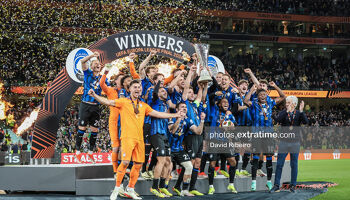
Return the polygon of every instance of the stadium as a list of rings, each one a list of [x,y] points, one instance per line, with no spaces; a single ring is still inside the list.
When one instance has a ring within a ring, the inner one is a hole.
[[[350,4],[347,0],[294,1],[290,0],[198,0],[192,1],[152,0],[1,0],[0,42],[0,199],[193,199],[349,199],[349,191],[350,139]]]

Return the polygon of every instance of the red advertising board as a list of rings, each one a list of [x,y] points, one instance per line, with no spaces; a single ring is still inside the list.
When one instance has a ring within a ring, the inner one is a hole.
[[[344,153],[336,152],[330,153],[332,152],[326,152],[326,150],[315,153],[317,152],[310,153],[312,152],[305,152],[301,151],[299,155],[299,160],[317,160],[332,159],[336,160],[337,159],[350,159],[350,153]],[[93,153],[93,156],[96,163],[111,163],[111,154],[109,153]],[[76,160],[74,156],[74,153],[62,153],[61,156],[61,164],[79,164]],[[82,153],[82,155],[81,162],[87,164],[92,163],[92,161],[88,156],[86,153]],[[289,160],[289,154],[286,159],[287,160]]]
[[[111,154],[109,153],[93,153],[93,157],[95,162],[98,163],[111,163]],[[79,164],[75,158],[74,155],[74,153],[62,153],[61,156],[61,164]],[[87,154],[88,153],[82,153],[81,162],[82,163],[87,163],[85,164],[92,163],[92,161]]]

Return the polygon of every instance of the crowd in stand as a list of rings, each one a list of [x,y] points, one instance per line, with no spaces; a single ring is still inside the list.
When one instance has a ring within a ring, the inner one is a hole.
[[[340,24],[334,24],[336,25],[328,24],[305,24],[298,22],[290,22],[283,24],[283,21],[258,20],[245,20],[239,19],[237,20],[233,20],[232,29],[224,29],[217,22],[213,22],[209,23],[209,30],[213,32],[221,32],[239,34],[269,35],[282,36],[312,37],[319,37],[323,38],[328,37],[345,38],[349,37],[350,33]]]
[[[198,23],[200,17],[192,16],[190,11],[184,10],[180,10],[176,12],[168,12],[161,9],[155,9],[149,6],[117,5],[106,5],[102,8],[93,3],[68,4],[64,3],[55,3],[44,1],[21,1],[5,1],[0,4],[2,12],[2,17],[0,23],[2,27],[9,31],[15,31],[42,32],[50,30],[56,27],[102,28],[107,30],[110,29],[121,31],[134,30],[156,30],[177,35],[188,36],[188,32],[195,32],[207,30],[203,23]],[[171,26],[168,26],[170,21]]]
[[[255,12],[281,13],[288,14],[312,15],[323,16],[349,16],[349,10],[350,6],[346,0],[320,0],[316,1],[310,0],[261,0],[257,1],[249,0],[196,0],[191,1],[177,0],[124,0],[120,1],[106,0],[98,1],[100,0],[85,0],[81,1],[73,0],[50,0],[53,2],[80,2],[97,4],[101,5],[101,2],[109,4],[131,4],[142,5],[163,6],[177,8],[196,8],[216,10],[242,11]]]
[[[320,107],[320,112],[311,111],[307,111],[307,114],[310,121],[310,125],[316,127],[309,132],[303,134],[303,138],[302,138],[304,146],[307,149],[313,148],[332,149],[338,148],[339,149],[347,149],[350,145],[350,136],[348,133],[348,129],[343,127],[350,127],[350,104],[337,104],[331,106],[328,108]],[[318,131],[317,127],[327,127],[327,129],[322,128],[322,131]]]
[[[92,35],[82,35],[75,34],[63,37],[56,33],[48,34],[23,34],[20,32],[11,33],[3,33],[0,38],[1,45],[0,48],[0,79],[4,81],[5,87],[11,85],[37,85],[42,86],[53,80],[64,65],[66,57],[71,49],[73,49],[78,46],[86,46],[96,40],[98,39]]]
[[[332,106],[328,109],[324,108],[324,106],[321,106],[320,110],[322,110],[319,112],[309,112],[309,116],[311,125],[318,126],[346,126],[350,126],[350,104],[337,104]]]
[[[257,76],[264,77],[269,80],[275,80],[277,85],[284,89],[305,89],[318,90],[341,89],[346,89],[350,88],[350,67],[347,59],[340,57],[329,59],[325,57],[313,56],[304,58],[296,56],[290,56],[283,58],[275,56],[271,58],[267,58],[262,55],[250,54],[231,56],[229,53],[222,56],[225,66],[231,66],[227,69],[235,80],[239,80],[240,77],[247,77],[243,70],[244,68],[248,67],[257,72]]]
[[[56,149],[63,153],[68,152],[74,152],[75,148],[75,140],[77,132],[78,116],[78,104],[74,106],[69,106],[66,110],[61,120],[60,127],[57,133],[57,137],[58,137],[56,145]],[[108,120],[109,113],[108,108],[104,107],[101,112],[100,131],[97,139],[96,146],[98,152],[106,152],[111,150],[110,140],[110,136],[108,132]],[[82,148],[87,151],[89,147],[88,137],[89,138],[92,131],[88,130],[83,139]]]
[[[299,0],[261,0],[257,1],[249,0],[234,0],[230,1],[222,0],[199,0],[191,1],[190,5],[184,3],[186,2],[181,0],[179,4],[178,1],[171,1],[163,0],[161,4],[172,7],[188,6],[199,7],[203,9],[227,10],[234,11],[264,12],[274,13],[295,14],[307,15],[328,16],[349,16],[349,10],[350,6],[346,0],[320,0],[316,1],[310,0],[305,1]],[[151,5],[159,5],[159,1],[155,1],[149,0]],[[148,1],[140,0],[133,0],[133,2],[143,3]]]

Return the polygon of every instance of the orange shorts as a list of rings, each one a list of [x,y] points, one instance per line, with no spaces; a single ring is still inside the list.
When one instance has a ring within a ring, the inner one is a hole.
[[[137,162],[141,163],[145,162],[145,145],[143,140],[137,140],[129,138],[126,138],[121,140],[121,160],[125,160],[128,161],[132,160],[133,162]]]
[[[120,147],[120,141],[118,133],[118,128],[117,124],[118,122],[113,120],[112,122],[110,119],[109,124],[109,130],[111,141],[112,148]]]

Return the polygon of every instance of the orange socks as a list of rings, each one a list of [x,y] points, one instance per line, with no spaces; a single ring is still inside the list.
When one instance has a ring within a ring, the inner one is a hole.
[[[131,170],[130,174],[130,178],[128,187],[130,188],[134,188],[136,183],[139,176],[139,172],[142,166],[142,164],[135,164],[135,162]]]
[[[117,173],[118,163],[118,154],[114,152],[112,152],[112,156],[111,154],[112,158],[113,172],[116,173]]]
[[[117,172],[116,185],[118,187],[120,186],[126,172],[127,167],[129,166],[127,165],[126,165],[122,162],[121,162],[117,169]]]

